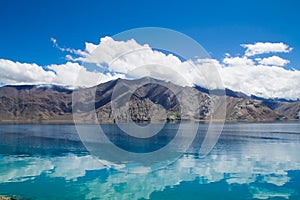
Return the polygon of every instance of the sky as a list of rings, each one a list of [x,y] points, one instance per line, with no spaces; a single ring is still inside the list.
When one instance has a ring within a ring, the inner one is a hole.
[[[73,78],[78,70],[83,68],[77,60],[72,59],[75,55],[86,62],[88,55],[81,52],[89,52],[87,44],[102,46],[105,50],[117,41],[107,39],[105,44],[101,44],[100,40],[130,29],[142,27],[161,27],[178,31],[192,38],[202,45],[210,55],[211,59],[208,63],[215,63],[223,76],[225,86],[238,91],[265,97],[280,97],[292,99],[300,99],[300,91],[297,87],[300,80],[300,28],[299,24],[300,14],[299,10],[300,6],[300,1],[236,1],[134,1],[46,1],[34,1],[0,0],[0,67],[1,71],[0,84],[51,83],[66,85],[72,85]],[[117,77],[121,77],[128,72],[115,66],[109,69],[113,73],[105,74],[103,80],[109,80]],[[177,62],[175,58],[158,57],[150,48],[147,54],[151,59],[161,59],[165,62]],[[185,85],[197,84],[201,82],[193,77],[189,77],[192,82]],[[81,84],[87,86],[93,84],[85,79]],[[186,63],[180,62],[176,69],[180,70]],[[89,77],[99,75],[92,72],[86,72]],[[171,81],[177,78],[163,77],[160,73],[160,77]],[[124,45],[124,49],[130,49],[130,45]],[[73,50],[79,51],[66,51],[66,49]],[[129,63],[121,63],[125,65]]]

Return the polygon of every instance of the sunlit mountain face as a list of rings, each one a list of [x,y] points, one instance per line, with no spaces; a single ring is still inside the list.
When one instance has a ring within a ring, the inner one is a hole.
[[[219,90],[209,90],[200,86],[194,87],[184,87],[171,83],[148,77],[145,77],[140,79],[132,80],[119,79],[100,84],[95,87],[87,88],[78,88],[74,90],[59,86],[53,85],[30,85],[8,86],[0,87],[0,122],[37,123],[74,123],[73,118],[77,111],[81,122],[90,123],[113,123],[116,118],[118,122],[141,121],[154,122],[168,120],[178,120],[209,121],[214,110],[219,112],[219,120],[226,111],[226,121],[264,121],[287,120],[299,120],[300,101],[290,102],[259,98],[250,97],[245,94],[226,89],[225,91]],[[220,103],[221,107],[214,107],[213,104],[216,100]],[[128,107],[123,103],[124,97],[128,97]],[[93,109],[95,110],[98,119],[95,119]],[[119,110],[119,113],[116,117],[114,110]],[[113,106],[118,102],[120,103],[120,107]],[[126,115],[122,114],[126,111]]]
[[[103,160],[98,157],[87,152],[77,136],[74,126],[68,125],[61,126],[45,125],[37,125],[32,130],[29,125],[19,125],[12,128],[7,125],[1,125],[0,139],[0,193],[33,199],[107,199],[111,198],[124,199],[179,199],[184,196],[189,199],[211,199],[224,197],[229,199],[295,199],[299,198],[300,158],[297,154],[300,150],[300,141],[299,124],[288,123],[284,124],[277,124],[230,124],[226,125],[220,139],[211,153],[204,157],[199,157],[198,153],[201,140],[195,141],[188,151],[182,154],[180,158],[171,164],[160,169],[153,171],[138,173],[127,170],[133,167],[126,164],[115,164],[107,160]],[[200,130],[207,128],[207,124],[201,124]]]

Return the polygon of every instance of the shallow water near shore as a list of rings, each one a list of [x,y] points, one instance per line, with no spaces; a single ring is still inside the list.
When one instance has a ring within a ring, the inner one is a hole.
[[[0,195],[13,196],[26,199],[175,199],[300,199],[300,123],[255,123],[247,124],[242,123],[238,124],[225,124],[222,134],[213,150],[206,157],[199,157],[198,152],[202,142],[201,134],[192,145],[179,159],[160,169],[146,173],[131,173],[130,170],[123,170],[129,166],[114,164],[90,154],[80,140],[75,127],[71,125],[0,125]],[[207,130],[207,124],[199,124],[199,132]],[[176,128],[177,124],[170,124],[165,131],[171,131]],[[167,132],[160,142],[152,144],[157,145],[169,139]],[[103,125],[105,129],[114,130],[116,125]],[[185,126],[187,134],[193,127]],[[141,144],[139,144],[128,149],[140,148]],[[179,146],[177,151],[183,151]]]

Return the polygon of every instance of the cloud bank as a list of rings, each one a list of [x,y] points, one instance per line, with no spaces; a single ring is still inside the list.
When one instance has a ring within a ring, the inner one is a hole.
[[[82,86],[86,87],[95,86],[95,79],[99,83],[105,82],[117,78],[121,78],[124,76],[120,75],[115,76],[109,73],[105,74],[94,71],[88,71],[84,66],[77,64],[79,63],[67,62],[68,63],[58,65],[54,64],[47,66],[43,67],[36,64],[22,63],[10,61],[11,60],[0,59],[0,72],[1,70],[0,79],[0,83],[3,83],[7,85],[42,84],[53,84],[66,86],[73,87],[78,87]],[[81,78],[77,79],[79,73],[81,74]]]
[[[296,100],[300,98],[300,71],[286,68],[290,61],[275,55],[262,55],[273,53],[289,53],[293,49],[284,43],[259,42],[252,44],[242,44],[241,46],[245,48],[245,53],[241,56],[231,56],[228,52],[222,60],[218,60],[209,58],[183,61],[173,54],[169,54],[152,49],[149,44],[139,44],[133,39],[125,41],[117,41],[110,37],[105,37],[100,39],[99,44],[85,43],[85,50],[79,50],[60,47],[55,38],[50,38],[55,47],[62,51],[66,52],[66,58],[68,61],[64,64],[54,64],[47,66],[41,66],[34,64],[14,62],[9,60],[0,59],[0,69],[2,73],[0,75],[0,83],[7,84],[53,84],[77,87],[88,87],[117,78],[128,78],[150,76],[154,78],[170,81],[183,86],[191,86],[198,85],[212,89],[218,87],[206,77],[199,75],[199,70],[203,74],[209,74],[212,68],[217,68],[225,87],[237,91],[243,92],[249,95],[254,95],[269,98],[283,98]],[[77,78],[80,73],[80,79]]]

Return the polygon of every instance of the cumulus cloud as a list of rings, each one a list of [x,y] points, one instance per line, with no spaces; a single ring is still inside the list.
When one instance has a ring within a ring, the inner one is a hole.
[[[0,59],[0,68],[1,72],[0,77],[0,82],[2,83],[15,85],[16,83],[21,85],[26,84],[52,84],[76,87],[80,86],[85,87],[90,87],[100,83],[106,82],[110,80],[123,77],[122,74],[113,75],[115,74],[106,73],[106,74],[95,71],[89,71],[84,67],[76,63],[68,62],[64,64],[56,65],[55,64],[43,67],[36,64],[22,63],[10,61],[11,60]],[[77,75],[80,74],[80,77]]]
[[[259,64],[265,65],[269,65],[278,66],[282,67],[288,64],[291,61],[282,58],[278,56],[270,56],[272,57],[263,58],[259,58],[255,59],[259,62]]]
[[[288,45],[281,42],[277,43],[265,42],[256,42],[258,43],[250,44],[241,44],[242,47],[246,48],[245,56],[252,56],[260,54],[271,53],[287,53],[292,51],[294,49],[288,46]]]
[[[300,96],[299,83],[300,85],[300,71],[296,70],[288,70],[281,67],[273,66],[269,66],[258,64],[252,65],[234,65],[222,67],[220,70],[220,73],[225,87],[229,88],[235,91],[240,91],[245,93],[248,95],[254,95],[267,98],[277,98],[298,99]]]
[[[132,77],[142,77],[149,76],[155,78],[173,82],[173,83],[184,86],[192,86],[196,83],[206,84],[201,78],[196,78],[195,74],[199,74],[194,63],[187,61],[181,61],[179,58],[172,54],[167,54],[154,50],[147,44],[142,45],[138,43],[133,39],[125,41],[117,41],[110,37],[106,37],[101,39],[99,44],[95,45],[86,42],[86,47],[83,53],[76,53],[72,55],[67,55],[67,58],[73,61],[82,61],[84,66],[90,63],[97,65],[99,67],[112,73],[121,74],[126,74],[127,78]]]
[[[67,53],[66,57],[69,61],[64,64],[57,65],[55,64],[42,67],[35,64],[20,63],[2,59],[0,61],[0,68],[2,72],[0,76],[0,82],[7,84],[53,84],[73,86],[83,86],[87,87],[118,78],[139,78],[147,76],[163,80],[170,81],[176,84],[184,86],[190,86],[199,85],[211,89],[219,88],[221,86],[214,82],[214,77],[220,75],[225,87],[251,95],[255,95],[267,98],[277,98],[298,99],[300,96],[300,90],[298,87],[300,83],[300,71],[295,69],[291,70],[282,68],[290,61],[277,56],[263,57],[257,57],[257,55],[266,53],[289,52],[293,49],[286,44],[282,43],[259,42],[252,44],[242,44],[246,49],[245,55],[239,56],[232,56],[227,52],[223,60],[219,60],[208,58],[204,58],[193,60],[187,60],[183,61],[173,54],[168,54],[152,49],[149,44],[139,44],[133,39],[125,41],[117,41],[110,37],[105,37],[100,39],[99,44],[85,43],[85,49],[81,50],[60,47],[55,38],[50,38],[55,47]],[[249,57],[255,55],[255,58]]]
[[[248,58],[244,56],[245,57],[235,57],[227,56],[223,59],[223,63],[230,66],[246,65],[252,65],[254,64],[253,60]]]
[[[178,57],[171,54],[167,55],[161,52],[153,50],[150,46],[146,44],[142,45],[138,43],[133,39],[125,41],[117,41],[110,37],[101,38],[100,43],[96,45],[90,43],[86,43],[86,47],[83,53],[75,53],[75,57],[80,56],[81,57],[74,58],[71,54],[67,57],[74,61],[81,61],[85,63],[94,63],[101,67],[106,67],[110,70],[116,72],[127,73],[135,69],[140,66],[146,65],[156,64],[172,66],[180,64],[181,62]],[[77,49],[72,51],[78,51]]]
[[[35,64],[22,63],[10,61],[11,60],[0,59],[0,82],[7,84],[18,84],[35,83],[39,84],[48,83],[52,81],[55,77],[56,76],[54,72],[52,71],[45,71],[42,67]]]
[[[51,84],[66,85],[78,87],[81,86],[86,87],[90,87],[100,83],[106,82],[113,79],[125,77],[121,74],[114,75],[109,73],[106,74],[95,71],[88,71],[84,66],[80,65],[77,63],[67,62],[66,64],[56,65],[50,65],[46,67],[56,72],[56,76],[55,77],[51,82]]]
[[[129,74],[137,77],[148,76],[173,82],[180,85],[187,86],[199,85],[213,89],[217,87],[210,78],[209,74],[212,74],[212,68],[217,68],[222,79],[225,87],[251,95],[255,95],[267,98],[277,98],[298,99],[300,96],[300,91],[298,88],[300,81],[300,71],[284,69],[282,67],[290,62],[277,56],[273,56],[265,58],[260,58],[252,59],[247,56],[275,52],[288,52],[292,50],[289,46],[283,43],[264,43],[260,42],[253,44],[248,44],[242,45],[247,49],[244,56],[236,57],[232,57],[228,52],[222,62],[211,58],[183,61],[171,54],[167,55],[161,52],[155,51],[148,45],[140,45],[135,40],[121,41],[116,41],[109,37],[105,37],[96,46],[88,43],[86,44],[85,55],[81,54],[77,60],[95,63],[100,66],[106,66],[108,70],[120,73]],[[139,70],[137,66],[143,66],[150,65]]]

